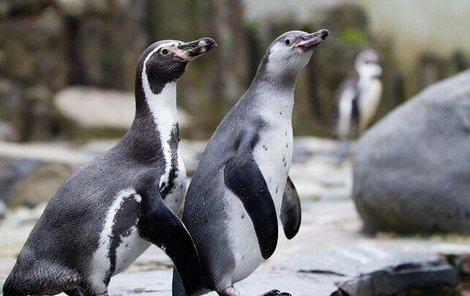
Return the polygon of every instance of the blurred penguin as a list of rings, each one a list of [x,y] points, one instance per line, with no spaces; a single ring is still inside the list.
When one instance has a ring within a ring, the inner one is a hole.
[[[359,53],[356,58],[353,71],[346,78],[342,83],[337,94],[336,100],[337,104],[337,113],[336,136],[342,140],[346,140],[352,136],[355,130],[358,135],[362,134],[369,125],[376,114],[380,101],[382,93],[382,84],[379,78],[382,73],[382,68],[379,64],[379,55],[374,49],[366,49]]]

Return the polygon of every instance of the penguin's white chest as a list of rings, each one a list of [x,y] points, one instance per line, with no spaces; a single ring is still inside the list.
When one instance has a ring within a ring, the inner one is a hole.
[[[260,137],[258,142],[254,149],[253,154],[254,158],[260,169],[264,177],[273,200],[276,207],[276,211],[279,217],[284,188],[286,183],[289,170],[292,162],[293,144],[292,126],[289,124],[284,124],[260,132]]]
[[[254,158],[264,177],[274,202],[276,208],[277,216],[279,216],[283,193],[291,163],[292,157],[293,145],[292,126],[290,124],[279,125],[261,132],[259,140],[254,149],[253,154]],[[230,233],[234,234],[232,241],[232,251],[234,255],[236,263],[236,267],[232,277],[232,282],[238,282],[249,276],[264,261],[259,248],[259,243],[251,219],[240,201],[230,204],[229,214],[231,213]],[[234,196],[230,196],[232,200],[239,200]],[[228,194],[232,195],[234,194],[228,191]]]
[[[164,203],[176,214],[181,217],[182,208],[186,191],[186,176],[187,176],[184,164],[182,158],[178,155],[178,166],[176,170],[177,174],[173,181],[173,185],[169,193],[165,196]],[[166,178],[169,179],[169,177]]]
[[[359,127],[361,131],[365,130],[371,122],[376,114],[380,103],[382,91],[382,85],[379,79],[372,79],[367,81],[366,85],[362,87],[362,94],[359,101],[360,114],[360,118]]]

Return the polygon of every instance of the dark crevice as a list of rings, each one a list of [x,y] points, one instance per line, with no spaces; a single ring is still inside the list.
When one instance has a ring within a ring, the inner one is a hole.
[[[315,274],[332,275],[344,277],[348,275],[340,273],[334,271],[326,270],[320,270],[316,269],[306,270],[302,269],[297,272],[302,273],[310,273]]]

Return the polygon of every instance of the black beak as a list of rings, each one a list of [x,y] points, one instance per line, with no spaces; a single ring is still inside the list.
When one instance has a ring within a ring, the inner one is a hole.
[[[310,34],[307,34],[301,37],[301,40],[294,46],[301,48],[305,50],[311,49],[319,44],[324,40],[326,39],[329,34],[329,31],[325,29],[320,30]]]
[[[178,55],[182,58],[186,60],[191,60],[207,52],[217,45],[215,41],[211,38],[207,37],[206,37],[190,42],[179,44],[178,48],[180,51]]]

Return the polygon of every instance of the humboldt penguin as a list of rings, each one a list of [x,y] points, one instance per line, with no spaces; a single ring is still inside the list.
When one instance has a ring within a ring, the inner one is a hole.
[[[340,86],[336,99],[337,107],[337,113],[336,134],[339,139],[345,140],[352,136],[353,130],[356,130],[358,135],[362,134],[370,124],[376,113],[381,99],[382,89],[382,84],[379,78],[382,73],[382,68],[379,63],[379,55],[374,49],[366,49],[358,54],[355,60],[354,68],[350,75],[344,80]]]
[[[165,40],[154,43],[145,50],[138,61],[135,83],[136,112],[132,126],[120,141],[109,151],[75,170],[66,180],[49,202],[22,249],[14,267],[3,287],[4,295],[56,294],[62,292],[72,295],[107,295],[108,285],[112,276],[122,271],[153,243],[164,249],[173,261],[188,293],[192,292],[197,284],[200,267],[197,251],[186,229],[175,213],[183,202],[185,187],[185,170],[178,153],[178,127],[176,115],[176,82],[181,77],[190,61],[215,47],[215,41],[209,38],[203,38],[189,43],[173,40]]]
[[[200,295],[215,289],[219,295],[231,296],[239,294],[232,285],[244,279],[254,272],[261,263],[272,255],[276,248],[278,237],[278,217],[280,216],[286,236],[290,239],[295,236],[300,226],[301,214],[300,201],[294,186],[288,175],[292,157],[293,139],[291,118],[294,104],[295,81],[299,73],[308,63],[313,53],[313,49],[329,35],[328,30],[321,30],[314,33],[292,31],[282,34],[268,48],[247,91],[225,117],[218,127],[207,145],[188,189],[182,219],[193,239],[199,254],[203,271],[201,283],[196,295]],[[179,296],[186,295],[181,280],[175,271],[173,279],[173,295]],[[285,295],[276,290],[271,290],[264,295]]]

